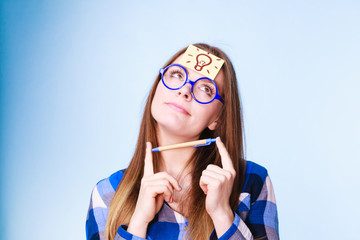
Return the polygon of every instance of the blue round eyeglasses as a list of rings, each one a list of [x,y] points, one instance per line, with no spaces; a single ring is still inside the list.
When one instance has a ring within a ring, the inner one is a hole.
[[[161,68],[160,71],[162,82],[164,86],[171,90],[177,90],[189,83],[191,84],[191,94],[194,100],[201,104],[206,104],[210,103],[216,99],[223,103],[225,102],[222,97],[218,93],[218,89],[216,83],[211,79],[206,77],[202,77],[194,81],[188,80],[188,73],[186,69],[182,65],[178,64],[172,64],[164,68]]]

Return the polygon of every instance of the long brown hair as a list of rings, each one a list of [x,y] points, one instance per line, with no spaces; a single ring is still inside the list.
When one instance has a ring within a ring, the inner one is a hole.
[[[222,68],[224,75],[224,86],[221,94],[225,102],[219,117],[216,129],[212,131],[207,128],[201,133],[200,138],[210,138],[220,136],[225,146],[231,157],[236,173],[232,193],[230,197],[230,206],[234,211],[237,209],[245,175],[244,146],[244,139],[242,111],[235,72],[232,63],[225,53],[219,49],[202,43],[194,45],[223,59],[225,62]],[[162,77],[158,74],[149,94],[145,107],[135,152],[129,166],[126,170],[122,180],[117,189],[109,207],[109,212],[106,227],[106,240],[113,240],[120,225],[123,224],[129,224],[130,219],[134,212],[140,188],[141,181],[143,174],[146,143],[147,141],[151,142],[153,146],[158,146],[156,134],[156,122],[151,113],[151,104],[154,97],[157,86]],[[203,170],[210,164],[215,164],[221,167],[221,160],[215,144],[202,148],[197,148],[189,162],[193,169],[191,179],[192,184],[186,196],[187,201],[187,219],[189,223],[188,235],[192,239],[208,239],[214,227],[212,220],[205,210],[205,195],[198,184]],[[157,173],[159,169],[160,154],[153,154],[154,170]],[[164,66],[165,67],[175,61],[175,59],[185,52],[186,47],[175,54]]]

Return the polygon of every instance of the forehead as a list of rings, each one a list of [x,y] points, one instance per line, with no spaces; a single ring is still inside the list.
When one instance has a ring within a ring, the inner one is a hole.
[[[224,76],[222,68],[217,75],[214,80],[218,88],[218,91],[221,93],[219,94],[223,93],[224,81]],[[197,79],[205,76],[191,69],[184,66],[184,67],[187,71],[189,76],[189,79],[193,81]],[[181,59],[183,55],[182,53],[180,56],[175,59],[172,63],[174,63],[179,64]]]

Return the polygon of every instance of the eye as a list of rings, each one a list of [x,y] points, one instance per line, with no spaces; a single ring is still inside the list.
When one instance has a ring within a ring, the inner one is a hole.
[[[175,73],[171,76],[181,79],[182,77],[181,73]]]
[[[211,86],[203,84],[204,85],[200,86],[200,90],[204,92],[206,94],[210,96],[214,95],[213,94],[213,90],[214,91]]]
[[[182,80],[184,77],[182,72],[177,70],[172,70],[170,75],[172,78],[176,78],[180,80]]]

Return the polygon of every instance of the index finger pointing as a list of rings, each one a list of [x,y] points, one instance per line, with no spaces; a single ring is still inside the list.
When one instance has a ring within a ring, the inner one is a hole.
[[[153,162],[151,149],[152,147],[150,142],[147,142],[146,145],[146,153],[144,163],[144,176],[146,176],[153,175],[154,173],[153,166]]]
[[[221,160],[223,168],[223,169],[228,170],[232,170],[234,169],[232,161],[229,154],[219,136],[218,138],[217,136],[216,140],[216,144],[219,150],[220,156],[221,156]]]

